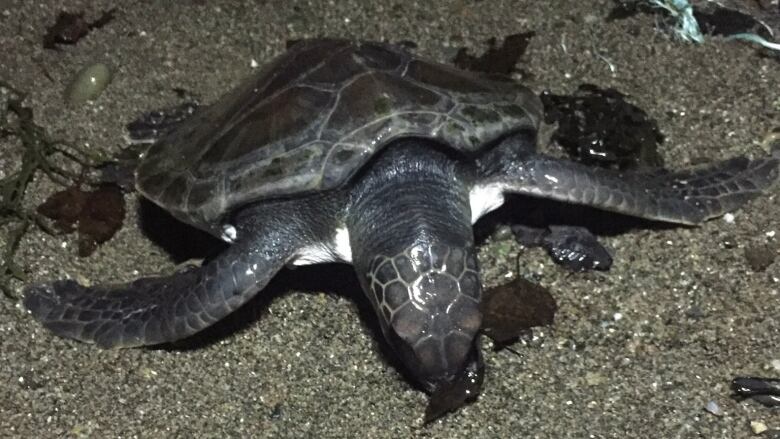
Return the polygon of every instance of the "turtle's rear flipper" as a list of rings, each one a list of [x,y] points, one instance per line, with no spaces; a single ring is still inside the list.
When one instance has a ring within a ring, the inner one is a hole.
[[[163,135],[193,115],[200,105],[196,102],[186,102],[186,103],[163,109],[146,112],[137,119],[127,124],[126,128],[128,132],[127,136],[130,143],[151,143],[155,141]]]
[[[101,164],[95,169],[89,177],[91,181],[98,183],[111,183],[119,186],[126,191],[133,191],[135,183],[135,171],[142,154],[146,152],[151,144],[194,114],[198,107],[197,102],[188,102],[170,108],[147,112],[143,114],[137,119],[127,124],[127,134],[126,139],[129,145],[109,161]]]
[[[546,228],[538,228],[517,224],[510,227],[519,244],[531,247],[539,246],[544,248],[556,263],[572,271],[609,270],[613,261],[609,251],[600,244],[595,236],[584,227],[565,225],[552,225]]]
[[[780,161],[776,158],[764,158],[753,160],[740,157],[716,163],[704,168],[680,171],[657,170],[644,172],[623,172],[586,166],[578,163],[535,154],[530,154],[521,158],[502,159],[500,165],[486,170],[491,180],[507,191],[548,198],[654,220],[693,225],[724,214],[739,207],[760,194],[777,180]]]
[[[780,407],[780,379],[774,378],[753,377],[739,376],[733,379],[731,386],[736,395],[746,398],[751,398],[768,407]]]
[[[135,169],[142,154],[148,149],[149,145],[144,143],[131,144],[123,149],[114,157],[110,160],[100,164],[93,169],[89,169],[89,181],[99,184],[115,184],[127,192],[133,191],[135,186]]]
[[[293,253],[292,247],[275,243],[264,245],[262,241],[244,241],[233,245],[216,258],[202,267],[192,268],[167,276],[142,278],[123,285],[85,287],[72,280],[62,280],[28,287],[25,292],[24,305],[43,325],[58,335],[96,344],[105,348],[142,346],[174,341],[191,335],[209,326],[238,308],[263,288]]]

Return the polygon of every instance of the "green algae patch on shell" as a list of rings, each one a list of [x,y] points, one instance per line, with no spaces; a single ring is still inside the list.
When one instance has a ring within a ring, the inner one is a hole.
[[[112,73],[110,69],[106,64],[100,63],[95,63],[82,68],[71,80],[66,88],[64,96],[66,103],[70,105],[79,105],[89,101],[94,100],[99,97],[111,81],[112,77]]]

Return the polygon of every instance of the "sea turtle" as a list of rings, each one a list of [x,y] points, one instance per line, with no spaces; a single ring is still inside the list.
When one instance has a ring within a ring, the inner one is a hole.
[[[778,177],[778,158],[734,158],[696,170],[625,172],[594,168],[535,152],[536,137],[543,111],[541,101],[531,90],[513,81],[484,76],[420,58],[402,48],[381,42],[319,39],[298,42],[239,87],[166,132],[143,154],[135,173],[135,186],[141,194],[179,219],[232,243],[225,251],[203,264],[169,275],[141,278],[129,284],[84,286],[70,279],[28,286],[23,302],[33,316],[56,334],[111,348],[159,344],[190,336],[220,320],[256,295],[283,266],[336,262],[352,263],[387,340],[421,388],[432,393],[482,366],[475,340],[482,323],[480,303],[482,293],[472,227],[479,218],[503,204],[505,194],[522,194],[584,205],[648,219],[694,225],[737,208],[759,194]]]

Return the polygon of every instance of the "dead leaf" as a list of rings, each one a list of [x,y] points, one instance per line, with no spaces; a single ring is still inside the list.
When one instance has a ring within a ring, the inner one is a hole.
[[[102,185],[95,190],[86,192],[75,186],[56,193],[47,198],[37,209],[40,214],[53,220],[56,227],[66,233],[78,230],[79,256],[87,256],[93,253],[97,246],[110,239],[122,225],[126,213],[123,195],[120,188],[115,185]]]
[[[482,308],[483,318],[482,331],[496,343],[497,347],[502,347],[512,343],[525,331],[534,326],[552,325],[557,306],[555,300],[546,288],[528,281],[522,278],[516,278],[508,283],[485,290],[483,294]]]

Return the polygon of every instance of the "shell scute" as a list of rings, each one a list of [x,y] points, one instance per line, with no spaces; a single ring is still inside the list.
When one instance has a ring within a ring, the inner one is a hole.
[[[373,155],[395,138],[409,136],[431,138],[465,153],[477,151],[509,130],[537,127],[541,117],[541,102],[530,90],[512,81],[500,81],[419,58],[399,47],[383,43],[327,39],[300,41],[233,90],[212,104],[201,109],[150,147],[136,170],[136,185],[141,193],[182,220],[213,232],[225,213],[243,204],[268,198],[287,197],[337,188],[344,185]]]

